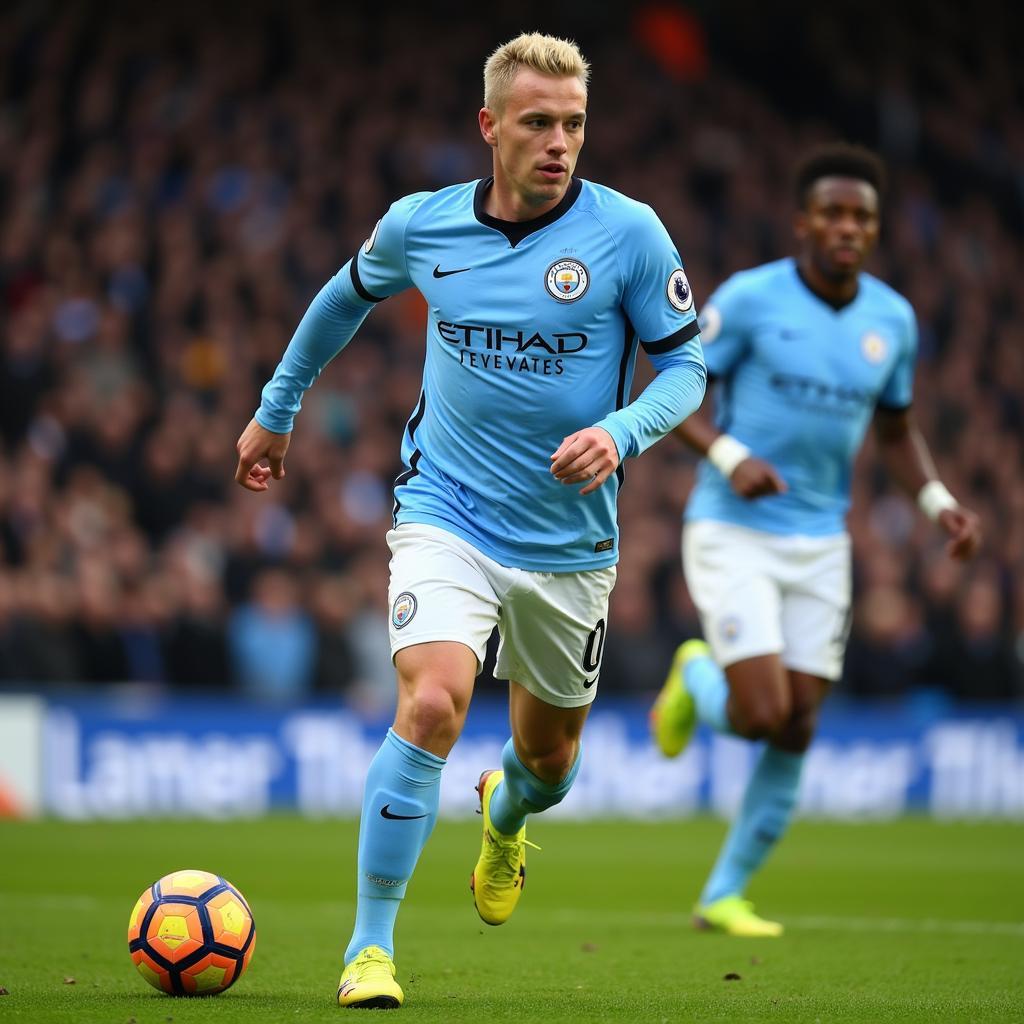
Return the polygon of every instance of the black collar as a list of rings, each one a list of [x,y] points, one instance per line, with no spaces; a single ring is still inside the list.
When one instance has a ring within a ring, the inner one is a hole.
[[[798,261],[794,261],[797,275],[802,283],[814,296],[837,312],[838,312],[855,302],[860,293],[859,282],[857,290],[850,299],[838,302],[831,299],[824,295],[813,286],[804,274],[800,266]]]
[[[474,196],[474,214],[481,224],[501,232],[506,237],[513,248],[530,234],[547,226],[559,219],[573,206],[582,189],[582,179],[573,178],[564,195],[557,205],[546,213],[536,218],[519,222],[511,222],[492,217],[485,211],[484,202],[487,193],[493,184],[493,175],[478,182]]]

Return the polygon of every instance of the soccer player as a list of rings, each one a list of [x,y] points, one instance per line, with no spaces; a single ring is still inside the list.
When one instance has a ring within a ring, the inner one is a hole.
[[[738,936],[778,936],[783,926],[758,916],[743,896],[749,880],[784,833],[796,803],[804,756],[814,734],[818,706],[840,673],[851,616],[850,541],[845,529],[852,465],[870,421],[886,469],[948,536],[949,555],[968,559],[980,544],[978,518],[954,499],[940,481],[910,412],[916,341],[915,317],[906,299],[861,269],[877,239],[884,169],[875,155],[859,147],[833,143],[810,152],[797,169],[796,256],[736,274],[717,289],[701,313],[701,336],[710,378],[715,378],[716,427],[702,414],[688,418],[675,431],[684,442],[704,456],[685,514],[682,565],[707,641],[691,640],[680,646],[650,717],[655,741],[667,757],[682,752],[698,719],[723,733],[766,741],[736,818],[695,909],[695,924]]]
[[[395,976],[393,930],[399,905],[437,814],[441,770],[462,728],[490,632],[501,631],[496,673],[509,682],[511,734],[498,769],[482,773],[478,786],[483,822],[482,847],[471,880],[476,909],[485,923],[502,924],[515,908],[525,880],[525,818],[561,802],[578,774],[582,726],[597,688],[618,544],[615,508],[623,459],[639,454],[700,406],[706,381],[692,296],[678,253],[652,209],[573,175],[585,132],[588,67],[574,43],[527,33],[498,48],[486,62],[479,128],[494,157],[492,177],[402,198],[383,216],[362,248],[313,300],[238,444],[237,482],[257,492],[284,475],[283,461],[301,396],[378,301],[412,286],[421,291],[429,307],[422,392],[402,438],[403,473],[396,479],[390,589],[392,650],[399,684],[396,718],[368,771],[360,824],[357,913],[338,994],[341,1006],[391,1008],[404,1000]],[[639,341],[657,374],[638,397],[627,405]]]

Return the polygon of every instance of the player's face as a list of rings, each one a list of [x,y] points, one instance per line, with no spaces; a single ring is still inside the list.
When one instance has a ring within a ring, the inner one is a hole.
[[[587,95],[583,85],[577,77],[555,77],[524,68],[517,73],[501,111],[482,108],[480,115],[480,127],[485,139],[493,148],[496,192],[509,194],[517,213],[525,217],[539,216],[557,204],[568,188],[584,138],[584,126]]]
[[[854,276],[859,272],[877,240],[879,232],[878,194],[872,185],[858,179],[838,176],[821,178],[810,188],[805,207],[796,218],[796,234],[821,274],[829,280],[841,280]]]

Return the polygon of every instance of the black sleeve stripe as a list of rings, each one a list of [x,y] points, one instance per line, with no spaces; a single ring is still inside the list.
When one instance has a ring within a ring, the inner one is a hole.
[[[876,409],[887,413],[896,414],[900,414],[908,411],[912,407],[911,403],[904,405],[888,405],[881,403],[876,403]]]
[[[616,399],[616,411],[624,407],[627,398],[626,386],[628,371],[636,351],[637,337],[633,326],[627,318],[624,327],[623,350],[620,362]],[[616,476],[620,490],[624,483],[624,468],[621,460],[616,472]]]
[[[363,285],[360,278],[358,268],[358,252],[352,258],[350,262],[350,274],[353,285],[360,297],[369,302],[378,303],[384,300],[384,297],[378,297],[369,292]]]
[[[679,331],[669,337],[653,342],[640,342],[644,350],[648,355],[657,355],[669,352],[677,348],[696,337],[701,331],[697,320],[693,320]]]

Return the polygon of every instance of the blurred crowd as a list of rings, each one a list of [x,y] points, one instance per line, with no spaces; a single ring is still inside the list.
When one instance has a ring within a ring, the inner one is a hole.
[[[993,4],[990,17],[940,4],[925,21],[887,8],[839,3],[794,26],[744,4],[717,4],[702,16],[672,5],[574,14],[571,23],[531,5],[483,21],[399,4],[372,13],[337,4],[236,6],[21,5],[0,11],[0,678],[3,684],[91,685],[124,680],[235,692],[282,701],[317,695],[385,708],[394,689],[387,645],[387,532],[402,429],[418,398],[425,310],[414,293],[385,301],[305,400],[287,462],[287,478],[259,496],[234,485],[235,443],[309,299],[355,250],[394,198],[490,173],[490,153],[475,128],[485,54],[527,26],[576,37],[593,65],[590,118],[579,173],[652,204],[678,243],[699,303],[729,273],[792,252],[790,168],[808,143],[845,136],[879,148],[891,169],[881,249],[870,268],[913,301],[922,334],[914,410],[949,488],[984,518],[985,550],[973,566],[950,563],[936,530],[881,476],[868,443],[857,472],[852,516],[857,598],[844,690],[852,695],[895,696],[923,687],[960,699],[1019,699],[1024,693],[1024,284],[1024,95],[1013,40],[1019,15]],[[670,438],[630,464],[621,498],[622,554],[601,689],[644,692],[658,687],[674,646],[699,628],[679,569],[679,513],[694,476],[694,458]]]

